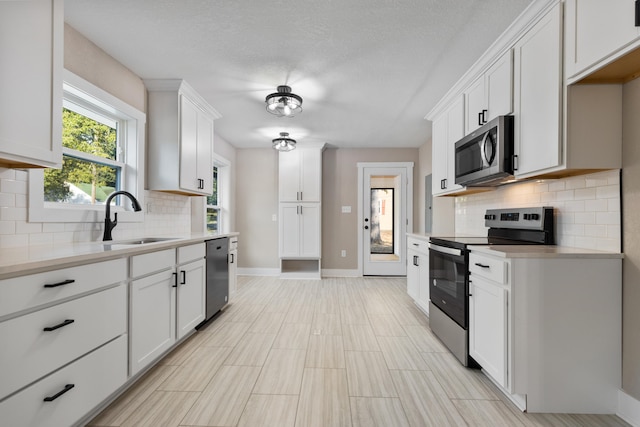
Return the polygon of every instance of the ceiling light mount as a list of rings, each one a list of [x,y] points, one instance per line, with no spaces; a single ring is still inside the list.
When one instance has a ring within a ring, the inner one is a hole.
[[[266,104],[267,104],[266,109],[269,113],[273,114],[279,117],[292,117],[301,112],[302,110],[302,97],[293,93],[290,86],[285,85],[277,86],[277,92],[268,95],[265,100]]]
[[[289,138],[289,133],[285,132],[281,132],[279,138],[272,139],[272,147],[277,150],[285,152],[292,151],[296,146],[296,140]]]

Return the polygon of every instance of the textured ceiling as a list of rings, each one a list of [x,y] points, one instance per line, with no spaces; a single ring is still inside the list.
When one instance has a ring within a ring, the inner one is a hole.
[[[224,117],[216,121],[216,133],[236,147],[269,147],[271,139],[286,130],[302,145],[307,142],[323,142],[336,147],[419,147],[429,139],[432,127],[423,117],[532,0],[143,0],[65,0],[65,21],[142,78],[184,78]],[[264,98],[280,84],[287,84],[304,99],[303,112],[294,118],[276,118],[265,111]]]

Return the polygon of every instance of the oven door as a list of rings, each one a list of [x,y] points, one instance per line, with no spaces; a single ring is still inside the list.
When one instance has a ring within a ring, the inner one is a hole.
[[[468,251],[440,246],[430,243],[429,256],[429,281],[431,302],[446,314],[466,331],[468,324],[468,276],[467,269]]]

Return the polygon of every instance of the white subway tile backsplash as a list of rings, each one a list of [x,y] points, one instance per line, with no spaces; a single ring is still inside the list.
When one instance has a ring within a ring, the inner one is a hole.
[[[18,221],[27,221],[27,208],[5,207],[0,207],[0,220],[9,221],[9,220]]]
[[[0,221],[0,235],[11,235],[15,234],[15,221]]]
[[[0,167],[0,180],[5,180],[3,179],[11,180],[15,180],[16,178],[16,170],[14,169],[4,168]]]
[[[21,194],[27,194],[27,182],[22,180],[14,180],[2,179],[0,182],[0,192],[4,193]]]
[[[495,191],[456,198],[455,205],[456,216],[455,221],[456,235],[486,235],[483,218],[485,209],[536,206],[553,206],[555,211],[556,243],[560,245],[599,250],[619,251],[621,246],[620,217],[620,189],[619,170],[612,170],[576,177],[533,183],[529,182],[499,187]]]
[[[0,191],[0,206],[3,207],[15,207],[16,205],[16,196],[15,194],[5,193],[1,193]]]
[[[15,232],[17,234],[23,234],[42,233],[43,227],[42,223],[32,223],[20,221],[15,221],[16,225]]]

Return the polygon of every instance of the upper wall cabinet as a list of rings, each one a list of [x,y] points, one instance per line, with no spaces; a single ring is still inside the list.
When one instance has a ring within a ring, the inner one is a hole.
[[[309,147],[299,148],[292,151],[279,153],[279,198],[280,202],[297,202],[301,201],[310,202],[321,202],[321,174],[322,148]]]
[[[627,0],[605,1],[599,0],[566,0],[565,18],[566,77],[571,78],[595,66],[602,61],[628,47],[640,37],[640,31],[635,20],[635,0]]]
[[[0,105],[0,166],[25,168],[40,167],[60,167],[62,160],[62,90],[64,17],[62,0],[36,0],[32,1],[0,1],[0,8]]]
[[[463,187],[455,184],[455,143],[464,136],[464,98],[459,96],[437,117],[433,120],[432,133],[432,191],[433,195],[442,195],[462,191]]]
[[[515,176],[524,175],[561,165],[562,83],[561,14],[562,4],[558,4],[529,30],[514,46],[514,69],[515,79],[514,102],[514,135],[515,139],[514,150],[515,157],[514,164]]]
[[[506,115],[512,113],[513,109],[513,66],[512,51],[509,50],[499,59],[482,75],[475,80],[464,93],[465,101],[465,134],[469,134],[487,122],[501,115]]]
[[[213,108],[184,81],[171,79],[173,80],[144,80],[148,90],[149,142],[147,151],[148,189],[188,195],[211,195],[213,191],[213,146],[214,130],[213,121],[221,116]]]

